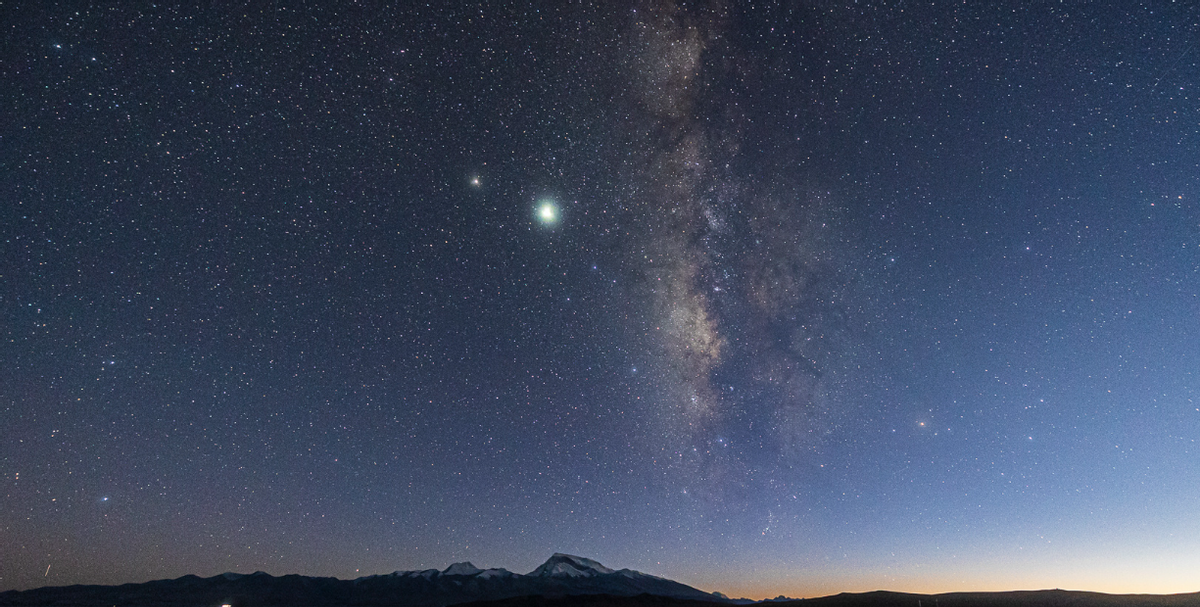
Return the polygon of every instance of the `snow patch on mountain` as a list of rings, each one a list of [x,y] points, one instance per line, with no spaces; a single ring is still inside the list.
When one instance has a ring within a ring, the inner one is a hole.
[[[515,575],[511,572],[502,568],[495,568],[491,569],[488,569],[478,573],[476,577],[480,579],[489,579],[511,577]]]
[[[428,570],[396,572],[394,575],[412,578],[423,578],[427,580],[431,579],[436,576],[442,573],[435,569],[426,569]]]

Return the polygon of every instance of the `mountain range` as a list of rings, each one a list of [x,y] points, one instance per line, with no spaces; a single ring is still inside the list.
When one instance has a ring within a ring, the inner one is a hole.
[[[207,578],[190,575],[181,578],[115,586],[80,585],[0,592],[0,606],[85,607],[115,606],[154,607],[384,607],[723,607],[754,602],[744,599],[732,600],[719,593],[710,593],[670,580],[627,569],[613,570],[593,560],[565,554],[555,554],[529,574],[517,574],[504,569],[480,569],[468,562],[452,564],[444,570],[402,571],[347,580],[296,575],[274,576],[261,572],[250,574],[227,573]],[[1036,591],[925,595],[891,592],[848,593],[813,599],[790,599],[783,597],[760,603],[772,607],[1200,607],[1200,593],[1167,595],[1113,595],[1079,591],[1046,590]]]
[[[677,582],[627,569],[613,570],[591,559],[557,553],[533,571],[523,575],[503,569],[479,569],[469,562],[455,563],[443,570],[402,571],[347,580],[296,575],[274,576],[261,572],[250,574],[227,573],[207,578],[190,575],[175,579],[114,586],[82,585],[51,587],[0,593],[0,605],[58,605],[80,607],[122,605],[145,607],[195,606],[200,605],[247,607],[290,605],[298,607],[377,606],[443,607],[455,604],[535,595],[550,597],[581,595],[605,595],[617,597],[645,595],[715,602],[727,602],[725,596],[705,592]]]

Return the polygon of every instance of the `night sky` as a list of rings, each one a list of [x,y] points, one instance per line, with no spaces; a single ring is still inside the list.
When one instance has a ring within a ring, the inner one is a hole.
[[[231,571],[351,577],[466,562],[524,573],[561,551],[741,597],[807,596],[878,589],[929,591],[1059,588],[1162,593],[1200,590],[1200,35],[1200,10],[1192,2],[815,2],[768,3],[353,3],[217,3],[203,9],[142,2],[0,4],[0,590],[78,583],[120,583]]]

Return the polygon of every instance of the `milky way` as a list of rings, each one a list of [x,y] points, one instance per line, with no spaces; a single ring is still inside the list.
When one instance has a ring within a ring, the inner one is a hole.
[[[635,209],[627,263],[642,275],[652,310],[653,332],[660,358],[665,455],[672,463],[676,484],[697,494],[707,508],[743,508],[745,491],[766,491],[815,450],[834,421],[839,377],[850,337],[845,302],[836,301],[852,287],[848,268],[855,262],[833,223],[837,218],[828,195],[784,175],[767,173],[765,183],[750,183],[735,172],[746,119],[739,108],[738,94],[731,86],[747,68],[723,35],[726,12],[721,6],[686,9],[665,3],[640,7],[630,19],[623,64],[634,98],[627,115],[631,146],[644,152],[622,166],[630,203]]]

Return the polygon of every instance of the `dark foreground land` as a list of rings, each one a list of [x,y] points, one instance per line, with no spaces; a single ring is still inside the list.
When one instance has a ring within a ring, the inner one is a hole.
[[[881,591],[857,594],[844,593],[834,596],[782,603],[788,607],[1193,607],[1200,606],[1200,593],[1168,595],[1114,595],[1090,592],[1054,590],[981,593],[951,593],[935,595],[913,594]]]
[[[1077,591],[1046,590],[996,593],[960,593],[925,595],[881,591],[855,594],[847,593],[820,598],[754,603],[771,607],[1200,607],[1200,593],[1169,595],[1114,595]],[[218,607],[222,604],[197,596],[153,596],[142,593],[127,594],[122,597],[100,592],[116,602],[99,600],[101,596],[87,597],[79,590],[115,587],[76,587],[38,589],[33,591],[0,593],[0,606],[19,606],[95,607],[101,605],[134,605],[142,607],[171,607],[189,605]],[[455,607],[729,607],[733,602],[703,601],[645,594],[633,596],[595,595],[528,596],[513,597],[497,600],[457,603]],[[392,605],[399,607],[413,604],[401,597],[382,598],[364,603],[354,601],[342,604],[328,602],[328,597],[305,597],[294,592],[269,596],[231,598],[233,607],[283,606],[300,607],[353,607],[357,605]]]
[[[1086,592],[1054,590],[987,593],[957,593],[934,595],[913,594],[881,591],[855,594],[846,593],[827,597],[787,601],[774,601],[754,603],[766,607],[1200,607],[1200,593],[1169,595],[1114,595]],[[553,597],[537,596],[516,597],[502,600],[475,602],[458,607],[714,607],[729,604],[646,595],[621,597],[602,595]]]
[[[469,563],[456,563],[445,570],[403,571],[348,580],[296,575],[273,576],[262,572],[247,575],[231,573],[205,578],[191,576],[118,586],[80,585],[0,592],[0,607],[221,607],[523,607],[731,607],[753,603],[745,599],[735,600],[670,580],[627,569],[613,570],[587,558],[557,553],[530,574],[516,574],[503,569],[480,570]],[[1200,607],[1200,593],[1169,595],[1113,595],[1075,591],[1049,590],[1043,591],[925,595],[881,591],[801,600],[776,600],[756,603],[765,607]]]

